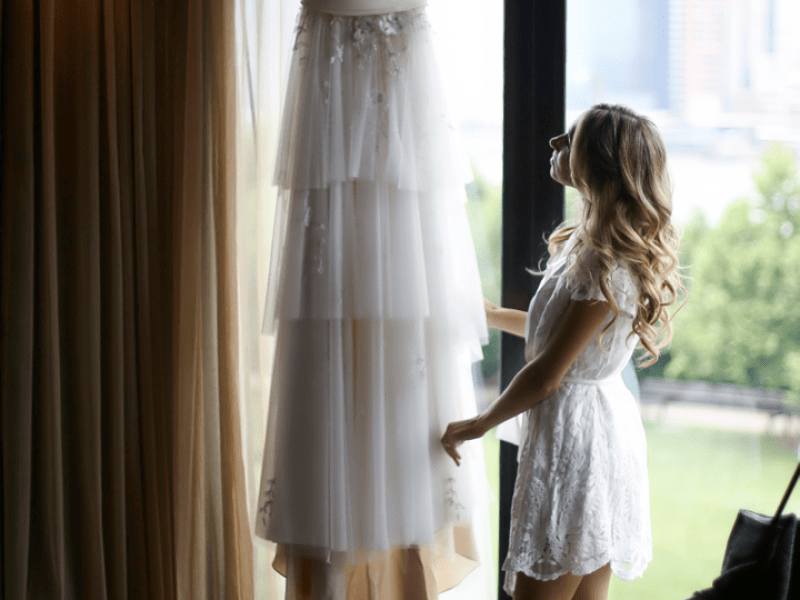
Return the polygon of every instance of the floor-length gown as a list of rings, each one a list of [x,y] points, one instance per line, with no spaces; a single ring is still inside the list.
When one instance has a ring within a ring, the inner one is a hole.
[[[383,597],[396,584],[398,549],[418,548],[429,596],[454,586],[478,564],[472,529],[472,484],[481,474],[470,468],[470,453],[481,453],[479,442],[465,449],[466,461],[458,468],[444,451],[439,440],[449,422],[476,414],[471,368],[488,339],[478,270],[465,210],[465,185],[471,176],[444,104],[425,11],[420,0],[306,0],[299,16],[282,119],[274,182],[279,188],[271,268],[264,315],[264,333],[277,336],[256,528],[257,536],[279,543],[274,567],[288,576],[287,589],[304,568],[322,569],[326,588],[319,598]]]

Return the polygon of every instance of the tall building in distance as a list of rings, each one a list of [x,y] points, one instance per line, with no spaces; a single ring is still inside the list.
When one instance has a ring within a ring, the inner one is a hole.
[[[670,0],[617,0],[606,2],[595,0],[569,0],[567,8],[567,107],[576,111],[596,102],[610,100],[625,103],[643,110],[668,109],[670,102],[669,78],[671,37],[670,16]]]
[[[780,139],[800,145],[800,37],[796,32],[800,17],[800,0],[617,0],[611,3],[592,0],[568,0],[568,41],[567,102],[570,109],[579,110],[594,102],[610,100],[626,103],[646,111],[665,110],[676,119],[694,127],[752,130],[755,139]]]
[[[795,31],[800,20],[800,3],[795,0],[672,0],[677,13],[683,13],[683,35],[674,35],[675,42],[683,44],[674,54],[684,56],[682,67],[671,71],[678,80],[671,83],[680,89],[681,103],[675,107],[691,122],[710,120],[709,125],[755,127],[778,134],[778,129],[800,129],[800,39]]]

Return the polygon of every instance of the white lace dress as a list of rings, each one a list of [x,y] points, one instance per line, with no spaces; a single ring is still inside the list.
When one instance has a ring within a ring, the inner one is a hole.
[[[613,574],[627,581],[641,576],[652,556],[645,437],[637,403],[620,376],[638,341],[638,335],[629,339],[637,294],[628,271],[618,265],[611,273],[609,287],[620,307],[620,317],[604,337],[602,350],[597,344],[598,331],[571,366],[557,391],[525,414],[519,457],[519,467],[513,498],[509,552],[504,563],[506,592],[512,596],[518,572],[545,581],[567,574],[586,575],[610,562]],[[547,340],[571,299],[580,300],[593,299],[604,300],[590,256],[584,251],[580,269],[561,276],[574,256],[567,258],[577,239],[575,233],[549,263],[539,287],[530,304],[526,328],[525,360],[531,361]]]
[[[263,328],[276,342],[260,492],[255,525],[256,535],[280,544],[275,566],[291,580],[293,557],[319,558],[329,571],[321,598],[360,597],[343,565],[377,564],[399,548],[420,547],[426,568],[436,572],[431,595],[451,587],[479,564],[471,526],[477,477],[484,481],[481,444],[466,449],[472,459],[457,467],[439,443],[447,424],[476,414],[471,368],[488,338],[480,282],[465,206],[470,170],[447,114],[424,9],[360,16],[335,15],[305,6],[299,16],[282,120],[274,182],[279,189],[271,265]],[[362,578],[374,597],[390,597],[380,591],[389,577],[371,572]],[[388,3],[358,0],[363,9]]]

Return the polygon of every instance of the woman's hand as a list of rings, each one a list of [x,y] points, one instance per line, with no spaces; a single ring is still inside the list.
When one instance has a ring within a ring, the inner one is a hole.
[[[487,318],[488,318],[490,314],[498,309],[499,307],[484,297],[484,307],[486,312]]]
[[[494,319],[496,315],[496,311],[499,310],[499,307],[484,297],[484,305],[486,316],[487,324],[489,328],[496,328],[494,323]]]
[[[486,432],[478,416],[473,418],[461,421],[453,422],[449,424],[441,440],[445,450],[459,466],[461,457],[455,448],[464,441],[481,438]]]

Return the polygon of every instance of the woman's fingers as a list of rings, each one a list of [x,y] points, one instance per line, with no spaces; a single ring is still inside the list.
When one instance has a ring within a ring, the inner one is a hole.
[[[459,465],[459,461],[460,457],[455,450],[455,441],[452,436],[452,424],[450,424],[447,429],[445,433],[441,439],[442,444],[447,454]]]
[[[449,456],[453,459],[457,466],[460,466],[460,459],[461,459],[460,455],[454,448],[450,447],[445,447],[445,450]]]
[[[445,451],[451,456],[459,467],[461,457],[455,448],[466,439],[472,439],[467,435],[465,435],[466,431],[469,426],[469,421],[462,421],[449,424],[445,433],[441,439]]]
[[[452,447],[446,447],[445,449],[446,451],[455,462],[457,466],[460,466],[460,461],[461,457],[459,453]]]

